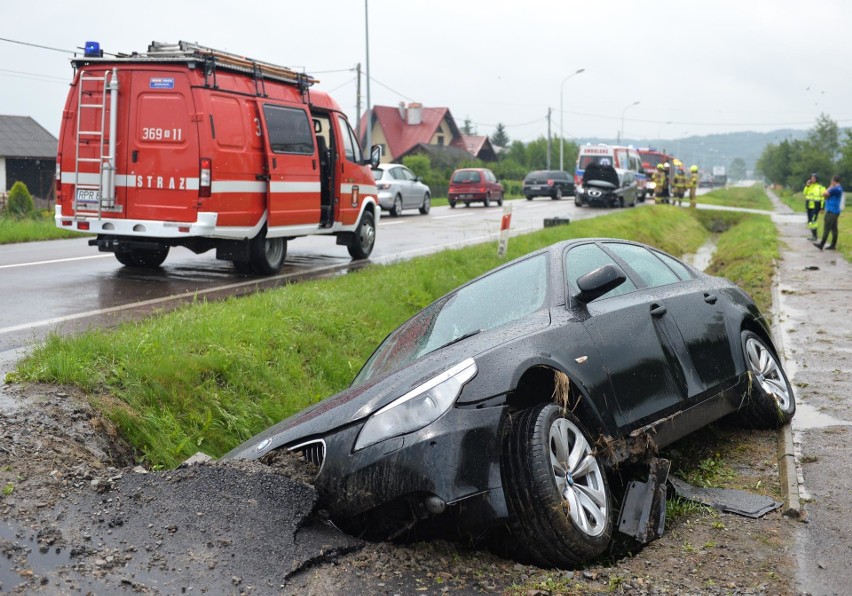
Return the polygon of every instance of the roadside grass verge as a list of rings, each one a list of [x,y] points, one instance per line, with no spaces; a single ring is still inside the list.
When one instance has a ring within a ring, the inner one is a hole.
[[[697,203],[732,207],[755,209],[769,211],[773,211],[773,204],[760,185],[754,185],[750,187],[728,187],[721,189],[714,190],[706,194],[698,196],[696,198]]]
[[[57,228],[52,218],[48,216],[38,216],[34,218],[15,219],[0,216],[0,244],[5,244],[57,239],[80,237],[80,233]]]
[[[805,213],[806,210],[803,192],[793,192],[791,189],[784,188],[774,190],[775,193],[783,203],[790,207],[794,212]]]
[[[138,322],[126,323],[113,330],[99,330],[64,338],[54,335],[22,361],[7,381],[37,381],[75,386],[87,394],[95,407],[116,423],[144,461],[156,468],[172,467],[199,449],[216,457],[274,423],[346,387],[369,354],[386,334],[427,304],[462,283],[504,262],[497,257],[494,242],[382,266],[371,266],[338,278],[301,283],[246,297],[218,302],[200,302]],[[647,243],[677,255],[695,251],[711,234],[690,210],[650,205],[511,238],[508,258],[514,258],[563,239],[579,237],[622,237]],[[736,248],[732,257],[721,255],[717,271],[729,276],[724,266],[748,248],[721,242],[718,246]],[[747,282],[761,276],[742,274]]]

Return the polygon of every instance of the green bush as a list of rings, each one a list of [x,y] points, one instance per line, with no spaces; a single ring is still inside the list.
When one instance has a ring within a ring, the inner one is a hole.
[[[20,181],[16,181],[8,194],[6,212],[11,215],[20,218],[29,216],[34,212],[35,208],[33,199],[26,185]]]

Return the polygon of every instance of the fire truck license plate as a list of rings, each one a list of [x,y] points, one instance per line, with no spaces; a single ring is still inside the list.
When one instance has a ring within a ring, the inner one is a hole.
[[[76,197],[77,203],[92,203],[97,204],[100,198],[98,190],[80,189],[76,189]]]

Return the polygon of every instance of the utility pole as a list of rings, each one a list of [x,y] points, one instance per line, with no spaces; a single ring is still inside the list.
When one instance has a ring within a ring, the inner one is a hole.
[[[552,146],[551,129],[551,108],[548,108],[547,117],[547,169],[550,170],[551,168],[551,150]]]
[[[361,141],[361,100],[361,63],[359,62],[356,66],[356,75],[357,79],[356,86],[356,132],[359,142]]]

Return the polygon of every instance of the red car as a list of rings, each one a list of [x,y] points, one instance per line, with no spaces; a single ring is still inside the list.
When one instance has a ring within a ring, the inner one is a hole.
[[[448,193],[448,202],[451,208],[455,208],[456,204],[461,202],[468,206],[473,202],[482,202],[488,208],[493,200],[500,206],[503,202],[503,186],[498,182],[496,177],[491,170],[484,168],[466,168],[455,170],[451,178]]]

